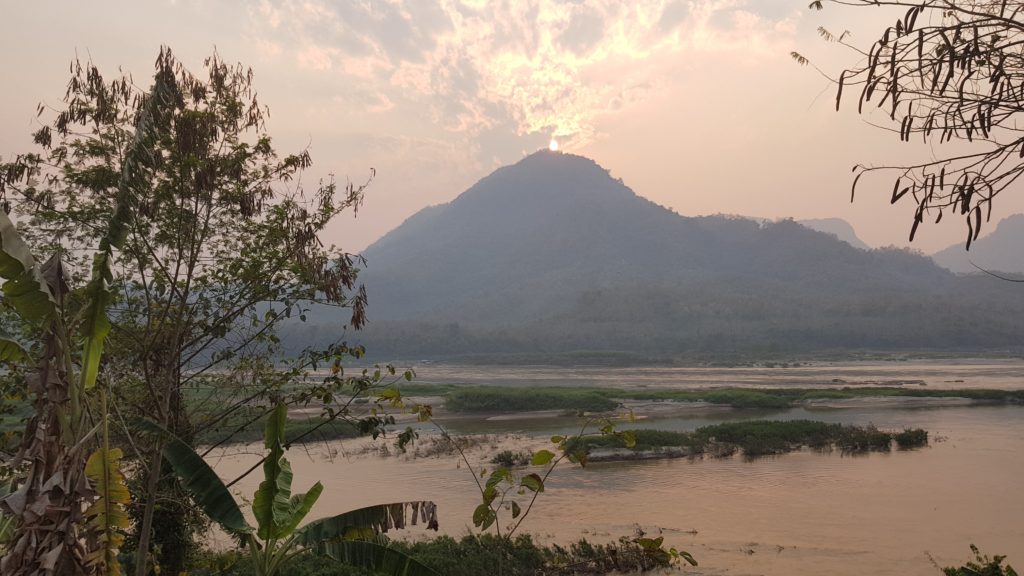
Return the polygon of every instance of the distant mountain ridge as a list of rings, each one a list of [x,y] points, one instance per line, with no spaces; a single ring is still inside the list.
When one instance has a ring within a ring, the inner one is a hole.
[[[963,242],[952,245],[934,254],[932,258],[941,266],[958,273],[979,273],[978,267],[991,271],[1024,274],[1024,214],[1015,214],[1002,219],[990,234],[974,241],[968,252]]]
[[[864,250],[872,249],[858,237],[853,226],[843,219],[837,218],[822,218],[820,219],[804,219],[797,221],[802,225],[817,231],[827,233],[832,235],[856,248]]]
[[[1017,345],[1022,341],[1024,305],[998,305],[1005,287],[979,279],[961,279],[926,258],[899,249],[864,250],[790,220],[767,223],[736,217],[684,217],[639,196],[589,158],[543,150],[487,176],[449,203],[423,209],[363,252],[368,264],[360,277],[368,289],[370,328],[357,338],[381,354],[408,355],[593,350],[623,350],[675,354],[856,348],[970,348]],[[296,329],[294,337],[313,341],[332,334],[330,312],[322,313],[314,325]],[[985,321],[984,327],[962,322],[966,318]]]

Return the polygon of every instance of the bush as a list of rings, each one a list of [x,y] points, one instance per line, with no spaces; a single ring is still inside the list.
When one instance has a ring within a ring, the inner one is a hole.
[[[510,450],[504,450],[497,454],[491,459],[491,463],[499,465],[507,468],[511,468],[517,466],[525,466],[529,464],[531,459],[531,455],[521,452],[514,452]]]
[[[894,434],[893,437],[900,449],[906,449],[915,448],[927,445],[928,441],[928,432],[919,428],[917,429],[906,429],[902,432]]]

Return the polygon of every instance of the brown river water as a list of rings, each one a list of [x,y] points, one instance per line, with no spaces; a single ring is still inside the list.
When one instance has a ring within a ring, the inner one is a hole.
[[[599,543],[632,533],[637,526],[694,555],[701,564],[686,573],[717,575],[869,574],[882,575],[939,575],[938,566],[959,565],[969,559],[971,542],[988,554],[1005,554],[1019,572],[1024,562],[1024,406],[978,406],[907,407],[869,404],[840,409],[796,409],[774,412],[711,411],[643,421],[640,425],[663,429],[685,430],[724,420],[750,418],[804,418],[891,428],[922,427],[930,431],[929,448],[854,456],[807,451],[749,461],[741,457],[596,463],[583,468],[566,464],[557,468],[522,528],[542,541],[564,543],[582,537]],[[324,516],[368,504],[428,498],[438,503],[442,532],[458,536],[472,530],[471,514],[479,499],[473,477],[456,457],[379,456],[366,451],[367,440],[351,440],[294,448],[289,452],[299,492],[318,480],[326,486],[312,516]],[[792,385],[795,381],[924,380],[927,385],[965,387],[1024,388],[1024,362],[978,362],[819,366],[802,369],[714,369],[714,382],[755,386]],[[457,375],[458,369],[429,366],[416,369],[420,377],[430,381],[580,385],[635,385],[692,387],[711,378],[692,369],[661,369],[633,380],[635,369],[604,380],[605,368],[582,376],[579,370],[472,367]],[[446,423],[455,433],[515,433],[471,450],[468,455],[474,467],[486,466],[490,455],[503,448],[540,448],[550,434],[566,432],[578,424],[571,417],[505,420],[459,419]],[[221,476],[232,479],[256,460],[259,447],[234,447],[210,459]],[[238,483],[239,493],[250,498],[259,481],[255,474]],[[410,538],[424,537],[419,527],[406,532]]]

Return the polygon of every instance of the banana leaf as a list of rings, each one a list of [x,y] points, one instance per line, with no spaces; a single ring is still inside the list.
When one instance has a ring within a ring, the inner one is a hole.
[[[289,517],[291,493],[291,484],[293,475],[289,462],[284,457],[283,438],[287,417],[287,408],[283,405],[278,405],[268,418],[265,430],[265,447],[270,451],[263,463],[264,477],[255,494],[252,506],[257,523],[257,536],[264,540],[278,537],[276,527],[287,523]]]
[[[0,210],[0,279],[4,280],[2,287],[3,296],[23,319],[33,324],[40,325],[53,315],[57,307],[55,298],[49,289],[40,269],[32,256],[29,248],[6,213]]]
[[[155,422],[144,420],[139,425],[143,431],[157,434],[163,437],[164,441],[163,455],[209,518],[219,524],[229,533],[239,535],[251,532],[252,528],[245,520],[241,510],[238,506],[229,490],[213,470],[194,449]]]
[[[17,341],[0,334],[0,361],[11,362],[25,362],[31,359],[28,353]]]
[[[413,501],[370,506],[354,510],[334,516],[313,521],[297,531],[296,536],[300,543],[308,547],[315,547],[321,543],[335,541],[347,538],[364,538],[369,535],[382,534],[393,528],[402,529],[408,525],[415,525],[421,520],[425,522],[428,529],[437,530],[436,505],[430,501]]]
[[[289,517],[285,523],[276,527],[277,539],[286,538],[292,534],[298,525],[307,515],[323,491],[322,483],[318,482],[305,494],[300,494],[292,496],[290,503]]]
[[[284,441],[287,418],[287,407],[283,404],[279,404],[268,418],[265,431],[265,447],[270,451],[264,462],[264,478],[255,494],[252,506],[257,523],[257,535],[264,540],[285,538],[291,534],[316,502],[323,489],[318,481],[307,494],[291,495],[291,488],[293,473],[289,462],[284,456]]]

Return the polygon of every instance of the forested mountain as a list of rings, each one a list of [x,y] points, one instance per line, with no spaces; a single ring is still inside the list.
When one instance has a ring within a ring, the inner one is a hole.
[[[972,244],[969,252],[965,248],[965,243],[961,242],[953,245],[933,255],[933,259],[940,265],[957,273],[981,273],[972,263],[986,270],[1024,274],[1024,214],[1015,214],[1000,221],[992,233],[979,239]]]
[[[360,277],[368,289],[370,328],[357,338],[375,352],[392,355],[621,350],[655,354],[754,353],[853,348],[963,348],[1016,347],[1024,340],[1024,291],[992,278],[960,278],[925,257],[896,249],[864,250],[790,220],[767,223],[736,217],[684,217],[642,198],[588,158],[543,150],[490,174],[448,204],[426,208],[365,250],[367,265]],[[292,338],[322,340],[337,333],[325,312],[305,327],[296,327]]]

